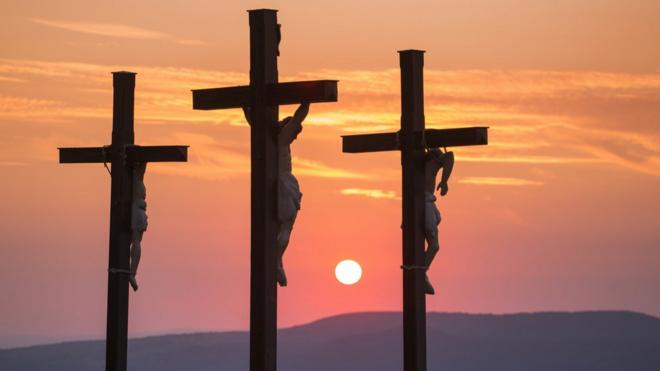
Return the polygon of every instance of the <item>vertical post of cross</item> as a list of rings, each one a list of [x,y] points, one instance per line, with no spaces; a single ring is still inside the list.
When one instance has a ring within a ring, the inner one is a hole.
[[[401,104],[402,112],[400,137],[402,169],[402,223],[403,279],[404,371],[426,371],[426,317],[424,283],[424,269],[418,269],[424,265],[424,228],[425,206],[424,194],[425,172],[424,165],[425,147],[423,141],[425,126],[424,114],[423,75],[423,51],[415,50],[400,51],[401,85]]]
[[[402,169],[402,209],[403,303],[404,371],[427,371],[426,348],[425,274],[427,269],[424,258],[426,215],[425,172],[426,148],[484,145],[488,145],[488,127],[474,127],[425,130],[423,94],[423,51],[415,50],[400,51],[401,85],[401,130],[396,133],[363,134],[342,136],[342,150],[346,153],[357,153],[400,150]]]
[[[114,72],[113,77],[113,126],[110,162],[112,171],[111,190],[109,256],[107,316],[106,371],[125,371],[127,367],[127,342],[129,298],[127,274],[117,273],[129,271],[130,227],[132,188],[132,166],[127,166],[126,147],[134,144],[134,103],[135,73],[127,72]]]
[[[249,11],[250,37],[250,77],[251,93],[249,99],[251,110],[251,292],[250,319],[250,371],[276,371],[277,319],[277,295],[276,278],[277,244],[277,184],[278,164],[277,125],[279,112],[278,105],[266,105],[266,85],[278,83],[277,57],[278,41],[277,10],[260,9]]]

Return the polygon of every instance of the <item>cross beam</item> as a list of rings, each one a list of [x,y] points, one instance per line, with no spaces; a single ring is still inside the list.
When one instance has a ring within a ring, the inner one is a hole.
[[[337,80],[321,80],[317,81],[291,82],[285,83],[271,84],[265,85],[264,105],[276,105],[299,104],[303,100],[308,103],[327,102],[333,102],[337,101]],[[250,86],[240,86],[236,87],[204,89],[193,90],[193,109],[200,110],[210,110],[245,107],[249,105],[252,90]]]
[[[278,146],[277,142],[279,111],[279,105],[300,103],[337,102],[337,80],[328,80],[278,83],[277,60],[280,36],[276,10],[260,9],[249,11],[250,39],[250,84],[246,86],[193,90],[193,109],[204,110],[250,107],[251,123],[251,241],[250,350],[250,371],[276,371],[277,331],[277,298],[276,275],[277,253],[277,232],[278,228],[277,211]]]
[[[402,248],[403,276],[404,371],[423,371],[427,370],[426,357],[426,316],[424,282],[425,270],[415,268],[424,266],[425,224],[425,148],[482,145],[488,144],[487,127],[475,127],[437,130],[425,129],[423,95],[423,51],[415,50],[400,51],[401,85],[401,130],[396,133],[355,135],[343,136],[343,152],[354,153],[401,150],[402,176]]]
[[[470,127],[466,128],[438,129],[427,129],[422,132],[424,136],[418,134],[414,142],[419,142],[429,148],[482,145],[488,145],[487,127]],[[348,153],[373,152],[384,151],[401,150],[400,139],[400,133],[381,133],[377,134],[366,134],[343,136],[343,152]]]
[[[129,258],[131,227],[131,215],[133,179],[133,168],[135,163],[154,162],[187,162],[187,146],[134,146],[134,99],[135,73],[127,72],[114,72],[113,77],[114,96],[113,101],[113,122],[112,145],[103,147],[59,148],[60,163],[111,163],[111,180],[110,235],[109,248],[106,350],[106,371],[126,371],[127,365],[128,301],[129,297],[128,284]]]
[[[187,150],[188,146],[144,146],[130,145],[125,147],[125,151],[116,151],[116,149],[111,147],[87,147],[65,148],[59,148],[60,159],[59,163],[110,163],[112,158],[119,156],[125,153],[127,157],[127,162],[138,162],[142,163],[147,162],[187,162]]]

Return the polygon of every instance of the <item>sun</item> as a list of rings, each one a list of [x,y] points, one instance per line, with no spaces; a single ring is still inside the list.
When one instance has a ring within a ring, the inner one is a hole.
[[[345,285],[352,285],[356,283],[361,279],[362,273],[362,268],[356,261],[352,260],[343,260],[336,265],[335,272],[336,277],[339,282]]]

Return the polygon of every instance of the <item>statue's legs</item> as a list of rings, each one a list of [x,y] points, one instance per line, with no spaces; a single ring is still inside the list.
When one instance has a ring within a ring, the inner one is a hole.
[[[287,285],[287,280],[285,272],[283,265],[283,256],[285,251],[288,246],[295,219],[296,218],[284,221],[280,221],[278,236],[277,240],[278,248],[277,273],[277,280],[279,285],[283,287]]]
[[[438,227],[441,220],[440,214],[434,202],[432,201],[427,201],[426,204],[425,217],[426,221],[425,230],[425,236],[427,244],[427,249],[425,253],[425,257],[424,264],[427,270],[428,270],[435,257],[439,250],[439,244]],[[426,293],[432,295],[436,292],[431,284],[427,273],[425,276]]]
[[[427,249],[425,253],[425,266],[428,271],[432,262],[436,255],[439,250],[438,234],[437,227],[430,230],[426,230]],[[429,279],[428,274],[429,273],[425,273],[425,277],[426,293],[430,295],[434,295],[435,291]]]
[[[130,252],[130,259],[131,257],[130,265],[130,269],[129,282],[135,292],[139,288],[135,277],[139,264],[141,256],[141,242],[143,235],[143,231],[132,231],[131,247]]]
[[[278,214],[279,228],[277,237],[278,253],[277,280],[280,286],[287,286],[287,280],[283,265],[283,255],[289,243],[292,230],[300,208],[302,193],[300,192],[298,182],[291,172],[286,174],[280,174],[278,186]]]
[[[428,269],[430,266],[439,250],[439,241],[437,227],[430,231],[426,230],[427,249],[425,253],[425,265]]]

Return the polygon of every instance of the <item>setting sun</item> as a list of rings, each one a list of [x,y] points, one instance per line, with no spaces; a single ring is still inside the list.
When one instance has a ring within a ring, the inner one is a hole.
[[[336,265],[335,271],[335,275],[338,281],[343,284],[348,285],[352,285],[356,283],[361,279],[362,273],[362,269],[360,265],[355,261],[351,260],[343,260]]]

